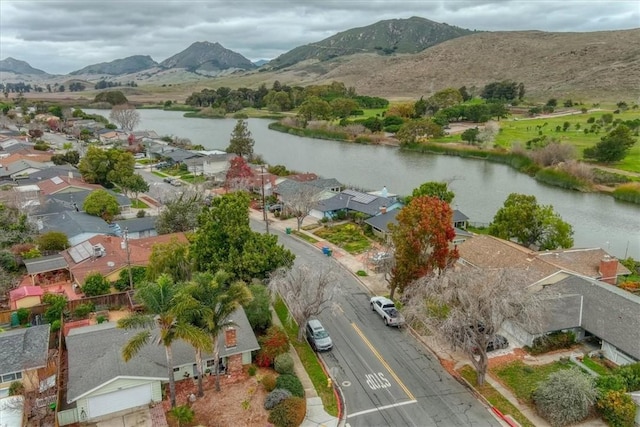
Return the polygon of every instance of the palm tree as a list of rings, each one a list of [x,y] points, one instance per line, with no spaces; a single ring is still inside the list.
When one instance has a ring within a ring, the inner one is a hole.
[[[179,299],[181,310],[190,323],[200,328],[208,334],[214,353],[214,371],[216,375],[216,391],[220,391],[218,372],[219,351],[217,345],[218,336],[226,326],[233,324],[229,319],[230,315],[241,305],[250,301],[252,297],[250,292],[245,283],[240,281],[227,285],[230,276],[224,272],[220,271],[214,275],[210,273],[197,273],[188,285],[182,288]],[[203,347],[192,343],[196,352],[196,361],[198,373],[198,396],[202,397],[204,393],[203,388],[202,355]]]
[[[175,407],[176,403],[175,381],[174,377],[172,345],[176,339],[182,339],[190,343],[196,343],[205,349],[211,343],[208,335],[197,327],[186,322],[179,312],[176,302],[176,296],[178,289],[177,285],[169,275],[163,274],[154,282],[145,283],[138,287],[134,297],[144,307],[145,312],[141,314],[135,313],[119,320],[118,327],[126,329],[145,329],[131,338],[122,349],[122,355],[125,362],[130,360],[147,344],[152,340],[158,345],[164,346],[166,355],[170,392],[171,408]]]

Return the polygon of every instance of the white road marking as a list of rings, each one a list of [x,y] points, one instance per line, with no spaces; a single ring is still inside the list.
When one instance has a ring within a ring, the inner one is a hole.
[[[350,418],[374,412],[378,412],[395,407],[401,406],[409,404],[417,403],[417,400],[408,400],[410,401],[406,401],[394,404],[387,405],[358,412],[350,414],[347,415],[347,418]]]

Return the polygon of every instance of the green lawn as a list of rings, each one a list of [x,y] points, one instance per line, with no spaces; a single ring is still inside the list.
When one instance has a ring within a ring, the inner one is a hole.
[[[139,209],[144,209],[149,207],[147,204],[139,200],[134,200],[136,199],[132,200],[132,208]]]
[[[188,175],[184,175],[179,178],[186,182],[188,182],[194,184],[205,182],[207,180],[205,176],[199,175],[194,177],[192,174],[186,174]]]
[[[585,148],[595,145],[606,133],[605,129],[601,128],[598,134],[592,133],[584,134],[584,128],[588,129],[593,125],[587,122],[589,118],[600,119],[603,114],[609,114],[613,111],[602,111],[547,118],[532,118],[512,117],[500,121],[500,131],[495,140],[495,144],[504,147],[510,147],[517,142],[523,145],[528,141],[543,135],[549,138],[556,139],[563,143],[574,145],[577,150],[578,157],[582,159],[582,153]],[[636,143],[631,149],[625,159],[609,166],[618,169],[640,173],[640,143]],[[636,111],[627,111],[622,113],[613,115],[613,120],[632,120],[640,117],[640,113]],[[432,142],[449,143],[462,141],[458,134],[432,140]],[[566,131],[556,131],[557,126],[563,127],[565,122],[570,124]]]
[[[522,427],[535,427],[518,409],[487,382],[481,386],[478,386],[476,380],[476,372],[471,366],[465,365],[459,372],[488,402],[499,410],[502,414],[509,415],[515,419]]]
[[[559,361],[544,365],[526,365],[521,361],[517,361],[491,369],[492,373],[498,377],[515,395],[518,399],[532,405],[532,394],[542,380],[543,381],[552,373],[562,369],[568,369],[573,365],[570,361],[563,362]]]
[[[586,355],[582,358],[582,363],[590,369],[600,375],[609,375],[613,373],[613,371],[602,363],[597,359],[593,359]]]
[[[293,234],[302,239],[312,244],[314,244],[320,241],[310,236],[308,234],[300,232],[296,230],[292,230],[292,234]]]
[[[354,116],[350,116],[349,119],[351,120],[362,119],[366,119],[370,117],[378,117],[382,120],[384,112],[389,108],[378,108],[376,109],[363,109],[364,114],[362,115]]]
[[[156,171],[152,171],[151,173],[155,175],[163,178],[167,176],[166,174]]]
[[[297,340],[298,326],[295,322],[288,319],[288,309],[282,300],[279,297],[274,304],[274,309],[278,317],[283,324],[292,345],[295,349],[302,362],[302,363],[323,403],[326,412],[334,416],[338,416],[338,404],[333,389],[327,386],[328,382],[328,378],[321,365],[316,354],[311,348],[306,340],[300,341]]]
[[[370,248],[370,242],[357,225],[350,223],[320,229],[315,231],[314,234],[342,248],[352,254],[362,253]]]

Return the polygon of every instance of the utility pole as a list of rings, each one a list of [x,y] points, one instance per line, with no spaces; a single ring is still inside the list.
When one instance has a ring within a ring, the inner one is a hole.
[[[123,234],[123,239],[121,243],[121,248],[126,250],[129,281],[129,289],[133,291],[133,283],[131,265],[130,255],[131,253],[129,243],[128,228],[125,226]]]
[[[269,234],[269,223],[267,213],[267,207],[265,203],[265,193],[264,186],[265,188],[264,179],[264,165],[261,165],[261,186],[263,214],[263,218],[265,222],[266,226],[266,233]]]

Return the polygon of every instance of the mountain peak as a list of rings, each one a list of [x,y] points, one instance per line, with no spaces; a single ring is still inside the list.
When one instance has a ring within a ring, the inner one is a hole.
[[[88,66],[76,71],[69,73],[72,75],[97,74],[116,75],[130,74],[149,69],[159,65],[148,55],[135,55],[124,58],[114,60],[110,62],[105,62]]]
[[[31,67],[31,65],[24,61],[16,59],[12,57],[8,57],[0,61],[0,71],[11,72],[17,74],[21,74],[40,75],[47,74],[45,71]]]
[[[223,70],[236,69],[250,70],[255,68],[255,65],[245,57],[238,53],[225,48],[217,42],[212,43],[207,41],[193,43],[185,50],[161,62],[159,65],[165,68],[184,68],[190,71],[202,74],[206,74]]]

